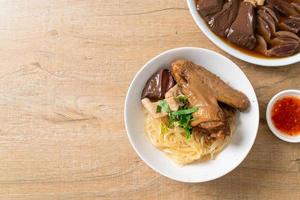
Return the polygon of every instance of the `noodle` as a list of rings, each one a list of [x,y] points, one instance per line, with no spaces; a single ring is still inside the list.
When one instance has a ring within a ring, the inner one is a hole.
[[[164,152],[173,159],[179,164],[183,165],[191,163],[197,161],[208,159],[213,159],[215,155],[221,151],[226,145],[230,140],[234,131],[235,126],[233,118],[229,120],[231,133],[223,139],[215,139],[212,143],[208,144],[205,142],[204,137],[197,138],[192,135],[191,139],[186,139],[185,131],[181,128],[176,126],[173,128],[168,128],[162,134],[162,127],[164,124],[162,118],[155,119],[151,117],[151,115],[146,112],[145,127],[145,131],[152,144]]]

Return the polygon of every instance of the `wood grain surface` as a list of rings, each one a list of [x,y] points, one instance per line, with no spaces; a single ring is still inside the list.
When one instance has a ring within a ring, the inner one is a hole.
[[[300,145],[283,142],[273,136],[266,125],[265,112],[267,102],[276,93],[283,89],[300,88],[300,64],[275,69],[256,66],[238,60],[225,53],[209,41],[200,31],[192,20],[184,0],[17,0],[0,0],[0,172],[0,200],[19,199],[47,200],[58,199],[92,199],[115,200],[122,199],[147,200],[162,199],[166,200],[183,199],[193,200],[278,199],[300,200]],[[182,46],[192,46],[212,49],[228,57],[238,64],[252,82],[259,100],[261,117],[258,136],[254,146],[247,158],[236,170],[217,180],[200,184],[186,184],[173,181],[154,172],[141,161],[129,143],[124,126],[123,115],[123,107],[126,91],[135,73],[152,57],[165,50]]]

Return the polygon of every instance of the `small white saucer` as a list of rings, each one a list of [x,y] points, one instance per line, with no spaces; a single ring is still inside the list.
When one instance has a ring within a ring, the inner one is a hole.
[[[285,134],[284,134],[275,127],[272,121],[271,116],[271,111],[274,104],[279,99],[288,96],[292,96],[299,97],[300,99],[300,90],[292,89],[290,90],[285,90],[278,93],[274,96],[272,98],[269,102],[267,108],[266,113],[266,117],[268,125],[273,134],[282,140],[287,142],[294,143],[299,143],[300,141],[300,135],[296,136],[289,136]]]

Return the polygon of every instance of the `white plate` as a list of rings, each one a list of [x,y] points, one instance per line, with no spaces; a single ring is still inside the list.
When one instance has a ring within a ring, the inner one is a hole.
[[[289,96],[299,97],[300,99],[300,90],[296,90],[290,89],[292,90],[285,90],[278,93],[269,101],[266,112],[266,117],[268,125],[273,134],[282,140],[287,142],[294,143],[299,143],[300,141],[300,135],[296,136],[289,136],[285,134],[284,134],[274,126],[274,125],[271,118],[271,114],[272,108],[274,104],[278,100],[284,97]]]
[[[203,33],[216,45],[223,50],[229,54],[244,61],[255,64],[263,66],[266,66],[275,67],[287,65],[300,62],[300,53],[297,54],[289,57],[281,58],[261,58],[252,56],[244,53],[230,46],[223,41],[211,31],[204,20],[202,19],[197,11],[196,7],[195,0],[187,0],[188,6],[191,14],[194,20]]]
[[[185,182],[203,182],[215,179],[228,173],[235,168],[242,162],[249,152],[255,140],[259,123],[259,108],[256,96],[253,87],[243,72],[231,61],[222,55],[206,49],[185,47],[167,51],[157,56],[144,65],[142,69],[135,76],[129,88],[126,98],[124,116],[127,133],[130,141],[133,147],[142,160],[155,171],[165,176],[178,181]],[[141,99],[141,95],[144,85],[151,75],[161,68],[167,68],[175,59],[187,59],[206,68],[219,76],[233,87],[245,93],[249,99],[251,104],[250,109],[246,112],[239,115],[237,130],[234,135],[229,145],[217,156],[215,160],[183,166],[179,166],[162,152],[152,145],[144,133],[144,115],[142,111]]]

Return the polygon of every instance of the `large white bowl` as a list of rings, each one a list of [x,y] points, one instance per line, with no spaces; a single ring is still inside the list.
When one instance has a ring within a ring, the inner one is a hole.
[[[255,64],[263,66],[277,67],[296,63],[300,62],[300,53],[297,54],[289,57],[281,58],[267,58],[251,56],[236,49],[227,44],[223,41],[216,35],[212,32],[205,22],[201,17],[197,11],[196,7],[195,0],[187,0],[188,6],[191,14],[194,20],[203,33],[216,45],[223,50],[229,54],[244,61]]]
[[[155,57],[145,64],[139,72],[135,76],[129,88],[125,102],[124,119],[128,137],[134,149],[143,161],[154,170],[165,176],[178,181],[187,182],[202,182],[212,180],[222,176],[228,173],[235,168],[242,162],[249,152],[255,140],[259,123],[259,108],[256,96],[253,87],[243,72],[231,61],[222,55],[206,49],[185,47],[167,51]],[[249,111],[239,114],[237,129],[229,145],[213,160],[200,163],[191,164],[186,166],[180,166],[151,144],[144,132],[144,115],[142,111],[141,99],[141,95],[144,85],[151,75],[161,68],[167,68],[175,59],[187,59],[206,68],[210,71],[216,74],[233,87],[241,91],[246,94],[250,101],[251,105]]]

